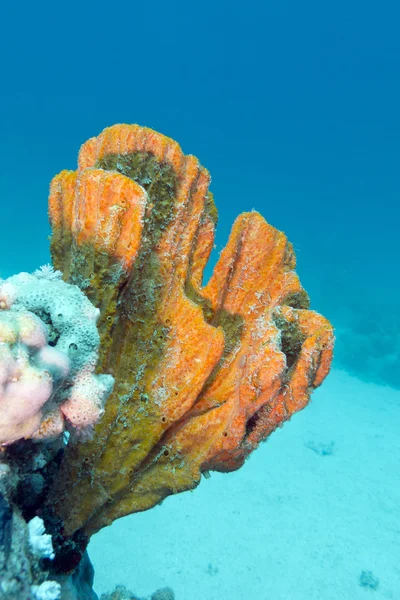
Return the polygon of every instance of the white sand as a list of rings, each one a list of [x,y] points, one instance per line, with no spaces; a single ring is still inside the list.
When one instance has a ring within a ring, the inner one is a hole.
[[[389,388],[363,383],[341,371],[334,371],[313,397],[312,403],[259,447],[241,470],[230,474],[213,474],[194,491],[172,497],[150,511],[122,519],[97,534],[90,543],[89,554],[96,570],[95,589],[100,594],[122,583],[140,596],[146,596],[159,587],[170,586],[175,590],[176,600],[329,600],[400,599],[400,392]],[[360,575],[363,570],[371,572],[380,581],[376,590],[360,586]],[[322,456],[306,445],[329,444],[334,443],[333,454]]]

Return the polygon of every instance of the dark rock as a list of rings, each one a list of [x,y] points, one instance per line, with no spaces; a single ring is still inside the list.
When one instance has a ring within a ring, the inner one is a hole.
[[[4,554],[6,561],[9,555],[11,547],[12,535],[12,510],[9,504],[2,494],[0,492],[0,549]]]

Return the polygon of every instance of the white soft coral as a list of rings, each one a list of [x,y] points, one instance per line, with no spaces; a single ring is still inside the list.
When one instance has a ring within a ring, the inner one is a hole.
[[[45,528],[43,520],[40,517],[36,516],[28,522],[29,544],[34,555],[39,558],[48,558],[52,560],[55,556],[53,548],[51,535],[45,533]]]
[[[31,590],[34,600],[59,600],[61,597],[61,585],[54,581],[46,581],[39,585],[35,585],[31,586]]]

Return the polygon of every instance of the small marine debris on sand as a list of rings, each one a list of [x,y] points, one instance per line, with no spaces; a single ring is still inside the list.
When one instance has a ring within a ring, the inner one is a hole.
[[[130,591],[123,585],[118,585],[112,593],[102,594],[99,600],[141,600],[140,598]],[[165,587],[157,590],[150,596],[149,600],[175,600],[175,594],[171,587]]]
[[[310,440],[304,444],[305,446],[320,456],[329,456],[334,453],[334,449],[335,443],[332,439],[329,443],[317,442],[313,440]]]
[[[379,585],[379,579],[369,570],[363,570],[361,573],[359,580],[359,585],[364,588],[367,588],[373,590],[377,590],[377,589]]]

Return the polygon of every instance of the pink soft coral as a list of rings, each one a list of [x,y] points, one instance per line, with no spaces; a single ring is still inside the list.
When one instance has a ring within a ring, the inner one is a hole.
[[[33,275],[22,273],[0,283],[0,445],[10,444],[21,438],[30,438],[38,440],[50,440],[59,436],[64,430],[67,422],[68,429],[84,435],[86,429],[90,430],[104,412],[104,403],[112,389],[113,381],[111,376],[93,374],[97,363],[99,340],[96,324],[99,312],[76,286],[67,284],[60,279],[61,274],[50,268],[36,271]]]

